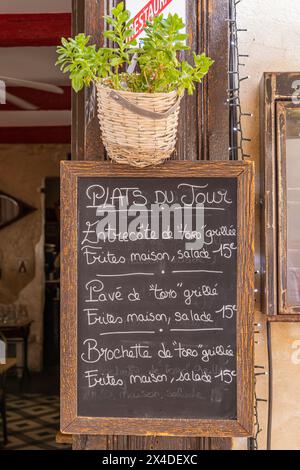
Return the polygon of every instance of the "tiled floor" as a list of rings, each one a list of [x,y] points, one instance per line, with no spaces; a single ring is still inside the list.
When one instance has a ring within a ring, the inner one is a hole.
[[[55,395],[49,396],[39,394],[27,393],[20,396],[9,393],[7,396],[7,415],[9,443],[5,446],[5,450],[60,450],[69,449],[69,446],[59,445],[54,441],[59,428],[59,397]]]

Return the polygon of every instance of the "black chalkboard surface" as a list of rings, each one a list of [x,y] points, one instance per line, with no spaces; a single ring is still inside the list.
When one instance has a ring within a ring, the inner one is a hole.
[[[220,434],[225,423],[233,424],[239,421],[240,367],[240,330],[243,326],[243,314],[251,315],[251,311],[243,313],[239,297],[241,285],[238,281],[240,257],[239,244],[251,227],[242,227],[250,206],[240,205],[241,187],[238,175],[226,172],[226,178],[218,171],[204,171],[201,164],[192,164],[194,170],[177,163],[172,165],[175,170],[163,178],[158,169],[140,176],[136,170],[127,170],[125,176],[121,170],[109,175],[107,164],[98,164],[98,174],[76,171],[76,226],[76,280],[76,369],[73,376],[76,381],[75,407],[77,419],[111,420],[165,422],[175,420],[220,423]],[[252,346],[251,336],[245,331],[249,338],[249,345],[243,344],[245,357],[251,362]],[[249,296],[245,270],[244,275],[245,297]],[[252,387],[250,375],[241,387]]]

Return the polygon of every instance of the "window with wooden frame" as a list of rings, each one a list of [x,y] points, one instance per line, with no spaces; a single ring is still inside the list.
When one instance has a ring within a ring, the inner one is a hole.
[[[262,256],[264,287],[264,312],[278,321],[300,321],[300,219],[299,215],[300,207],[300,101],[298,96],[300,84],[300,73],[265,73],[262,85],[262,126],[264,130],[262,144],[262,159],[264,167],[264,187],[262,195],[263,214],[262,235]]]
[[[300,219],[299,215],[300,205],[300,107],[292,103],[283,102],[279,102],[277,106],[277,122],[278,166],[278,244],[279,275],[278,277],[279,285],[278,294],[279,308],[279,312],[285,314],[291,314],[295,313],[300,314]]]

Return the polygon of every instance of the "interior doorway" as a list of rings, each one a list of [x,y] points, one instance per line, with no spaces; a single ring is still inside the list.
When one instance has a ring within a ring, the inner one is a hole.
[[[59,368],[59,349],[60,301],[60,179],[56,177],[45,179],[45,187],[44,191],[45,195],[45,297],[44,320],[44,349],[43,347],[44,368],[52,367]]]

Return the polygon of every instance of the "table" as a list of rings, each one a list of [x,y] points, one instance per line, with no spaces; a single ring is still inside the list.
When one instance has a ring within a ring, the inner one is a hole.
[[[5,324],[0,324],[0,331],[6,339],[8,344],[17,342],[22,340],[23,346],[23,366],[17,366],[18,369],[22,369],[22,383],[25,375],[30,376],[29,372],[28,363],[28,342],[32,321],[27,321],[19,324],[15,323],[13,324],[9,323]]]
[[[6,374],[9,370],[16,366],[17,362],[16,358],[7,358],[6,363],[7,364],[0,364],[0,375]]]

